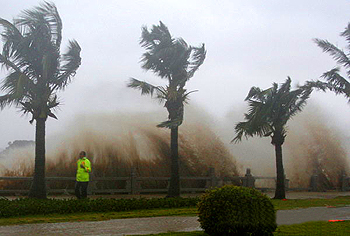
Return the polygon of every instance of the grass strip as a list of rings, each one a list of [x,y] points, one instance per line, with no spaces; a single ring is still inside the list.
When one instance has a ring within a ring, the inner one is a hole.
[[[197,212],[197,207],[192,207],[190,208],[183,208],[161,209],[137,210],[130,211],[116,212],[90,213],[83,213],[61,214],[54,214],[42,215],[26,216],[6,218],[0,218],[0,226],[9,225],[29,224],[38,223],[49,223],[66,222],[89,221],[98,221],[114,219],[133,218],[153,217],[164,216],[196,216]]]
[[[333,222],[320,221],[316,222],[309,222],[300,224],[288,225],[279,226],[273,236],[297,236],[295,235],[302,236],[346,236],[350,235],[350,221],[338,222]],[[202,231],[195,231],[193,232],[173,232],[157,234],[150,234],[147,236],[204,236],[209,236]],[[146,236],[148,235],[144,235],[142,236]]]
[[[276,210],[285,210],[302,208],[319,207],[338,207],[349,206],[350,204],[350,197],[346,196],[346,197],[341,196],[343,197],[338,197],[330,199],[296,199],[278,200],[272,199],[272,202]]]

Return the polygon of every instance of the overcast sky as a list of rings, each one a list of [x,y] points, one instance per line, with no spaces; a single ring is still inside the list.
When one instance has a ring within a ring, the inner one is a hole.
[[[76,39],[82,48],[82,63],[73,82],[60,96],[63,104],[56,114],[60,120],[48,120],[47,125],[47,135],[52,136],[74,116],[83,112],[123,112],[152,109],[160,104],[147,98],[140,96],[139,92],[126,88],[128,78],[133,77],[156,84],[165,84],[152,74],[141,69],[139,61],[144,50],[138,45],[143,24],[149,27],[161,21],[166,24],[174,37],[182,37],[188,44],[196,46],[204,42],[207,50],[207,58],[196,74],[187,84],[188,90],[200,90],[191,95],[191,104],[197,104],[209,112],[218,122],[230,111],[241,110],[250,87],[257,86],[264,88],[270,87],[273,82],[282,83],[289,75],[295,84],[317,78],[323,73],[336,65],[333,59],[316,46],[312,39],[317,38],[326,39],[342,48],[346,45],[344,39],[339,35],[350,21],[350,1],[344,0],[282,0],[255,0],[251,1],[225,0],[151,0],[137,1],[101,0],[97,1],[87,0],[56,0],[55,2],[63,22],[63,41],[61,51],[65,51],[69,39]],[[14,108],[5,108],[0,114],[0,148],[5,148],[9,141],[25,139],[34,140],[34,126],[28,123],[30,117],[24,117]],[[311,100],[320,105],[330,115],[330,122],[349,127],[350,108],[344,97],[317,92],[313,94]],[[0,0],[0,17],[11,21],[23,10],[37,6],[40,2],[36,0]],[[3,68],[0,73],[0,79],[5,76],[7,72]]]

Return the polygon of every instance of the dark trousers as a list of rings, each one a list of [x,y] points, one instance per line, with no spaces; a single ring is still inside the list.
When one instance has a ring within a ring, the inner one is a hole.
[[[87,191],[88,183],[90,182],[78,182],[77,180],[75,187],[75,194],[78,199],[82,199],[87,198]]]

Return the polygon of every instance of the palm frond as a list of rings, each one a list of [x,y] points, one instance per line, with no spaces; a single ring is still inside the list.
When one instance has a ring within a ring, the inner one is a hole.
[[[314,40],[314,41],[323,51],[328,53],[335,59],[337,63],[349,69],[350,65],[350,61],[346,54],[345,55],[344,51],[338,48],[327,40],[315,39]]]
[[[13,50],[12,49],[17,43],[23,39],[23,37],[20,31],[15,25],[4,19],[0,18],[0,25],[4,27],[4,31],[1,36],[2,36],[4,43],[3,47],[3,51],[2,53],[5,58],[10,58],[13,54]]]
[[[128,82],[127,87],[134,88],[132,89],[137,89],[141,91],[141,95],[148,95],[153,96],[153,94],[155,90],[159,90],[159,88],[148,83],[147,82],[138,80],[134,78],[130,78],[129,83]],[[164,91],[160,91],[161,93]]]
[[[62,22],[56,7],[53,3],[45,2],[39,6],[29,10],[24,10],[18,19],[16,19],[16,24],[20,26],[26,26],[28,30],[31,28],[36,28],[40,27],[41,28],[47,30],[47,37],[49,37],[51,42],[57,47],[61,47],[60,46],[62,38]]]
[[[17,72],[21,72],[20,68],[15,64],[11,61],[9,60],[4,56],[0,54],[0,63],[3,64],[1,65],[6,67],[6,69],[10,69],[10,68],[16,71]]]
[[[31,113],[33,114],[34,113],[34,109],[36,108],[34,108],[32,103],[30,102],[20,102],[21,106],[21,110],[23,113],[24,114]]]
[[[267,123],[263,123],[259,124],[259,125],[251,121],[243,121],[245,122],[240,122],[236,124],[235,129],[236,136],[231,141],[231,143],[237,143],[241,141],[244,136],[247,139],[256,135],[261,137],[265,136],[270,136],[272,132],[272,130],[271,126]]]
[[[291,78],[288,76],[286,80],[283,84],[281,84],[279,91],[279,93],[288,93],[290,91],[291,87]]]
[[[194,77],[193,76],[194,74],[199,68],[203,63],[206,57],[206,53],[205,46],[203,43],[201,47],[192,47],[193,53],[192,57],[190,58],[192,59],[190,63],[190,69],[188,73],[189,74],[188,78]]]
[[[161,21],[159,25],[153,25],[150,31],[146,27],[142,27],[142,34],[140,42],[141,46],[145,48],[146,52],[142,55],[140,63],[142,63],[141,67],[146,70],[151,70],[157,75],[162,78],[168,79],[169,81],[174,80],[186,81],[194,75],[194,74],[203,63],[205,59],[206,53],[204,44],[200,47],[194,47],[190,46],[181,38],[174,39],[167,28]]]
[[[182,119],[175,119],[173,120],[168,120],[161,123],[156,126],[159,128],[167,128],[172,129],[177,127],[181,125],[183,121]]]
[[[312,93],[312,89],[306,89],[300,88],[291,92],[291,96],[294,96],[290,99],[289,100],[289,105],[288,103],[289,111],[288,116],[285,117],[288,119],[293,116],[302,111],[302,110],[305,106],[306,105],[311,93]],[[285,124],[287,122],[286,120]]]
[[[306,90],[310,90],[312,91],[313,89],[322,90],[324,92],[326,92],[327,89],[329,89],[329,84],[319,80],[315,80],[317,81],[306,81],[304,85],[298,87],[301,89]]]
[[[15,71],[7,76],[2,83],[1,90],[5,91],[10,94],[11,94],[14,99],[14,97],[21,98],[23,95],[24,87],[26,84],[26,76],[23,74]]]
[[[62,89],[66,87],[71,81],[72,79],[75,75],[77,70],[81,64],[81,59],[80,55],[81,49],[79,45],[76,40],[72,40],[68,42],[70,43],[69,44],[67,53],[63,54],[62,59],[63,64],[60,69],[60,74],[56,80],[54,82],[58,89]]]
[[[185,89],[183,96],[182,95],[182,100],[184,103],[188,103],[189,97],[190,94],[196,92],[200,91],[198,90],[193,90],[188,92],[187,93]]]
[[[173,40],[169,31],[167,27],[160,20],[160,22],[159,26],[155,25],[152,26],[151,31],[148,31],[147,27],[145,26],[142,27],[142,34],[141,38],[140,43],[142,47],[146,48],[146,50],[154,50],[155,46],[156,46],[162,43],[163,44],[167,44],[171,45],[172,41]]]
[[[348,80],[343,77],[339,74],[339,68],[336,68],[324,73],[322,76],[324,78],[328,81],[328,88],[332,91],[333,91],[337,94],[343,94],[348,98],[350,98],[350,84]]]
[[[265,101],[268,96],[273,92],[274,88],[274,87],[269,88],[264,90],[262,90],[258,87],[254,87],[254,85],[250,90],[246,98],[245,97],[245,101],[252,100],[252,99],[255,100],[255,99],[261,101]]]
[[[350,24],[349,22],[345,29],[345,30],[339,35],[345,37],[346,41],[348,42],[348,46],[347,46],[350,51]]]
[[[11,106],[13,104],[18,104],[18,100],[16,100],[14,96],[12,95],[14,94],[8,94],[0,96],[0,109],[4,109],[7,106]]]

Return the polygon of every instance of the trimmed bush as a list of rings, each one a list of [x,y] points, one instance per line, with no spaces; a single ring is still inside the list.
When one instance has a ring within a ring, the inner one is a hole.
[[[257,190],[245,187],[231,186],[228,185],[223,187],[211,190],[207,190],[198,203],[199,215],[199,221],[201,226],[207,234],[214,236],[243,235],[273,235],[273,232],[277,229],[276,218],[276,212],[270,199]]]
[[[78,200],[76,199],[38,199],[22,198],[14,200],[0,199],[0,218],[13,217],[29,215],[60,214],[65,214],[83,212],[115,212],[146,209],[167,208],[175,208],[196,206],[199,200],[198,198],[152,198],[148,199],[144,198],[122,199],[103,198]]]

